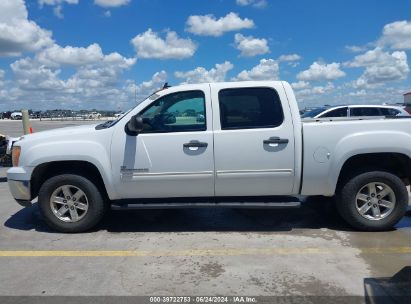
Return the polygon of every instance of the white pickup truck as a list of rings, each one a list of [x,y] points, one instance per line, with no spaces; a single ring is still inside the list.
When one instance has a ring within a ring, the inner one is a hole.
[[[120,209],[195,207],[243,207],[252,208],[299,207],[298,196],[336,196],[337,208],[344,219],[355,228],[370,231],[384,230],[393,227],[404,215],[408,206],[408,193],[406,187],[411,179],[411,120],[381,117],[369,119],[314,120],[302,123],[294,93],[287,82],[239,82],[187,85],[168,88],[155,93],[117,120],[101,124],[58,129],[24,136],[14,145],[12,156],[14,167],[10,168],[7,175],[11,193],[20,204],[27,206],[37,197],[40,210],[49,226],[61,232],[81,232],[89,229],[99,222],[107,208]]]

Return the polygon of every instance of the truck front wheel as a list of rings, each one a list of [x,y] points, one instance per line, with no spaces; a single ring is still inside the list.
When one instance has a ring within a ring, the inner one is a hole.
[[[53,229],[62,232],[71,232],[69,233],[83,232],[92,228],[102,219],[106,208],[104,199],[98,187],[88,179],[82,176],[70,174],[64,174],[52,177],[43,184],[40,189],[38,199],[39,208],[47,224]]]
[[[382,171],[371,171],[359,174],[347,180],[338,191],[337,196],[337,207],[339,212],[346,222],[357,229],[365,231],[382,231],[390,229],[399,222],[406,212],[408,205],[408,192],[405,185],[400,178],[388,172]]]

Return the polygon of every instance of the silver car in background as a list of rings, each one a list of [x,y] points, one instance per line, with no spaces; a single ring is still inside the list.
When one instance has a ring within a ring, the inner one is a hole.
[[[308,119],[336,117],[350,117],[373,116],[411,116],[402,106],[382,105],[351,105],[347,106],[323,107],[316,108],[304,113],[301,117]]]

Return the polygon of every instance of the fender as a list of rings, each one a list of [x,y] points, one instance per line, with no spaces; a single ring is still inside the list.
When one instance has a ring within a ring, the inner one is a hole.
[[[399,153],[411,157],[411,150],[403,143],[411,142],[411,135],[407,133],[399,131],[390,130],[388,131],[372,131],[360,132],[348,135],[342,138],[337,144],[335,148],[333,160],[330,167],[328,178],[328,192],[332,195],[335,191],[339,176],[342,168],[346,161],[352,157],[360,154],[377,153]]]
[[[20,163],[25,167],[29,169],[30,175],[36,166],[46,163],[61,161],[84,161],[93,164],[98,170],[104,183],[108,195],[110,199],[117,199],[118,197],[114,187],[111,172],[110,148],[112,134],[111,130],[94,131],[94,134],[80,132],[81,128],[72,133],[65,134],[61,131],[57,131],[48,138],[45,133],[47,132],[35,134],[26,138],[19,142],[22,148]]]
[[[118,198],[117,194],[113,186],[112,177],[110,173],[112,171],[108,168],[111,168],[110,159],[106,149],[101,145],[95,142],[79,141],[70,141],[70,145],[64,145],[64,154],[55,153],[55,151],[61,149],[59,146],[62,143],[52,143],[37,145],[30,148],[27,152],[30,156],[31,162],[26,165],[33,167],[33,168],[44,163],[62,161],[84,161],[93,164],[98,170],[102,178],[108,195],[110,199],[114,199]],[[82,152],[75,148],[79,145],[82,145]],[[92,151],[93,154],[85,154],[84,151]]]

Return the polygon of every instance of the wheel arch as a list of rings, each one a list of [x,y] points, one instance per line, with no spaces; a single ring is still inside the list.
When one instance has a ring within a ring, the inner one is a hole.
[[[76,160],[66,160],[64,161],[60,160],[58,161],[53,161],[40,164],[35,167],[32,173],[31,178],[31,194],[32,198],[37,197],[41,186],[46,180],[54,176],[65,174],[74,174],[82,176],[87,178],[94,182],[98,188],[102,191],[102,193],[106,199],[110,199],[110,190],[108,186],[108,181],[105,180],[104,176],[101,172],[96,165],[88,161]]]
[[[392,152],[382,152],[380,153],[364,153],[352,155],[345,160],[340,169],[335,187],[338,190],[345,181],[357,174],[372,170],[378,170],[390,172],[403,180],[404,184],[409,185],[411,180],[411,159],[407,154]]]

